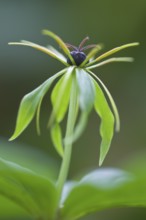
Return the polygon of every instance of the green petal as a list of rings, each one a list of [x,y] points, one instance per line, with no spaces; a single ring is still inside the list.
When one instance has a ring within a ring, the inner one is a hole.
[[[92,78],[93,81],[95,86],[96,91],[95,104],[94,102],[96,113],[100,116],[101,120],[100,130],[100,134],[102,138],[102,140],[100,148],[100,154],[99,165],[101,165],[102,164],[104,159],[107,154],[110,147],[111,141],[113,136],[114,126],[114,119],[113,115],[111,111],[104,95],[100,87],[94,79]]]
[[[21,42],[10,42],[9,45],[17,45],[28,46],[36,49],[42,51],[42,52],[47,54],[52,57],[58,60],[64,64],[64,65],[68,66],[67,62],[63,59],[57,54],[47,48],[31,42],[22,40]]]
[[[113,57],[115,58],[111,58],[101,62],[94,65],[89,66],[85,69],[89,69],[88,70],[96,68],[110,63],[115,62],[132,62],[135,60],[131,57]]]
[[[52,32],[48,30],[44,30],[41,32],[45,35],[47,35],[51,37],[58,43],[60,47],[69,58],[74,65],[75,63],[75,62],[73,58],[70,54],[70,52],[66,45],[61,38]]]
[[[38,105],[36,112],[36,126],[37,134],[40,135],[41,134],[40,125],[40,114],[41,106],[43,99],[43,97],[42,97],[39,102]]]
[[[140,44],[137,42],[133,43],[131,43],[120,46],[113,49],[109,51],[108,51],[105,53],[101,55],[94,60],[88,64],[86,65],[89,66],[95,63],[96,62],[97,62],[111,55],[124,49],[130,47],[137,46]]]
[[[86,63],[87,65],[87,63],[91,58],[95,56],[95,54],[99,52],[102,48],[102,45],[98,44],[97,43],[96,47],[91,50],[87,55],[85,60],[81,63],[80,67],[83,67]]]
[[[47,80],[44,83],[34,90],[26,95],[25,95],[20,104],[20,105],[17,118],[16,127],[14,133],[10,139],[11,140],[13,140],[20,135],[29,124],[32,120],[36,113],[38,107],[39,109],[40,107],[40,103],[42,100],[42,99],[48,90],[54,80],[65,72],[67,70],[62,70],[62,71],[51,77]],[[39,119],[39,115],[38,114],[37,118]]]
[[[52,46],[50,45],[48,45],[47,48],[57,55],[59,58],[60,56],[60,59],[64,60],[65,63],[66,61],[66,57]]]
[[[63,151],[62,136],[61,129],[58,123],[54,123],[51,127],[51,136],[53,143],[53,144],[55,147],[60,156],[63,157],[64,152]]]

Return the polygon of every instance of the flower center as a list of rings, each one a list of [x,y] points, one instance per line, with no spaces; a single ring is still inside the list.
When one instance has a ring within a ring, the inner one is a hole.
[[[76,65],[79,66],[80,66],[81,63],[86,59],[86,55],[83,51],[88,49],[91,48],[95,47],[97,45],[92,44],[94,45],[90,45],[83,47],[83,46],[88,39],[89,41],[89,37],[87,37],[83,39],[79,46],[80,47],[77,47],[73,45],[66,43],[67,47],[73,49],[70,53],[74,60]],[[74,65],[68,56],[67,61],[67,63],[71,65]]]

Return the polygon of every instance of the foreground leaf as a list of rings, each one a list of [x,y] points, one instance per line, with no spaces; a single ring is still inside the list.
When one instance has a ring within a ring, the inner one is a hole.
[[[18,165],[14,163],[6,161],[7,160],[0,159],[0,195],[1,195],[20,206],[24,209],[32,216],[36,218],[40,218],[41,217],[44,219],[52,218],[54,214],[56,206],[56,189],[54,185],[47,179],[43,177],[37,175],[33,172]]]
[[[2,158],[20,165],[23,167],[27,168],[37,174],[48,178],[54,181],[57,179],[58,171],[58,166],[55,160],[47,154],[40,149],[37,149],[29,145],[23,144],[21,142],[21,147],[19,142],[9,142],[4,139],[4,141],[1,137],[0,146],[0,152],[1,158]]]
[[[84,178],[77,184],[73,186],[67,195],[63,205],[65,206],[61,209],[61,213],[62,219],[66,220],[68,219],[73,220],[86,215],[92,212],[107,209],[107,208],[129,206],[133,207],[138,206],[146,206],[146,191],[145,187],[146,183],[146,178],[144,175],[143,177],[135,176],[123,171],[115,169],[101,169],[90,174]]]
[[[32,218],[28,212],[26,211],[18,205],[2,196],[0,196],[0,220],[5,220],[18,218],[16,219],[32,219]]]
[[[40,105],[44,96],[48,90],[54,80],[65,72],[66,71],[65,69],[63,70],[51,77],[47,80],[44,83],[34,90],[26,95],[25,95],[20,104],[20,105],[17,118],[16,127],[14,133],[10,139],[11,140],[13,140],[19,136],[29,124],[31,122],[35,115],[38,108],[40,109]],[[36,117],[39,118],[39,116]],[[37,120],[39,120],[38,118]]]

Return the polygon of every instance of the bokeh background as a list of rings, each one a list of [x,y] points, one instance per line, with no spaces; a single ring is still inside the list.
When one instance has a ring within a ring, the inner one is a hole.
[[[14,130],[15,122],[19,104],[22,97],[27,93],[31,91],[45,80],[56,72],[63,68],[63,65],[44,54],[40,52],[27,47],[8,46],[8,42],[24,39],[38,43],[42,45],[52,44],[58,47],[51,39],[41,35],[41,30],[45,28],[53,31],[62,37],[66,43],[67,42],[78,45],[85,36],[90,36],[90,43],[105,43],[104,51],[123,44],[137,41],[140,42],[140,46],[122,51],[116,56],[131,56],[135,58],[135,63],[118,63],[112,64],[96,69],[95,72],[103,81],[106,84],[114,98],[119,109],[121,121],[121,132],[115,135],[110,151],[103,165],[105,166],[125,168],[127,163],[135,158],[140,158],[141,154],[146,161],[146,137],[145,133],[146,129],[146,76],[145,72],[146,36],[146,0],[137,0],[82,0],[78,1],[56,0],[24,0],[0,0],[0,134],[1,138],[0,143],[0,153],[2,158],[10,159],[33,169],[38,172],[51,175],[55,179],[58,173],[58,169],[61,162],[52,146],[50,140],[49,131],[46,130],[46,122],[51,111],[51,105],[49,99],[49,94],[45,97],[41,113],[41,120],[42,134],[39,138],[36,133],[34,121],[18,139],[11,143],[8,140]],[[73,155],[71,163],[69,178],[75,178],[88,171],[98,167],[99,147],[100,142],[99,129],[99,120],[93,111],[90,117],[88,125],[85,132],[73,148]],[[146,218],[146,209],[142,208],[107,210],[83,219],[98,219],[105,220],[130,219],[137,220]],[[0,216],[3,220],[2,214],[0,212]]]

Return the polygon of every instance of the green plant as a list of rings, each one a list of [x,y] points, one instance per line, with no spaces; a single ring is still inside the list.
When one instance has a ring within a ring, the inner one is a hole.
[[[25,41],[9,43],[11,45],[20,45],[29,46],[39,50],[55,58],[64,64],[66,68],[52,76],[36,89],[24,96],[20,104],[15,131],[10,140],[13,140],[19,136],[29,124],[36,115],[36,126],[38,134],[40,134],[40,129],[39,122],[42,100],[56,78],[60,78],[52,90],[51,99],[53,107],[52,113],[49,119],[48,124],[50,131],[53,144],[57,152],[62,158],[62,163],[58,179],[56,183],[51,180],[11,162],[0,159],[0,194],[11,200],[19,205],[27,211],[33,219],[44,220],[58,219],[67,220],[73,220],[92,212],[115,206],[131,206],[146,205],[145,190],[146,178],[136,174],[132,174],[118,169],[99,169],[88,174],[79,181],[67,181],[67,178],[72,150],[72,145],[81,135],[87,123],[89,114],[93,108],[101,119],[100,132],[102,140],[100,150],[99,165],[101,165],[110,147],[114,131],[114,120],[116,132],[120,130],[120,123],[117,108],[109,91],[103,83],[91,70],[97,67],[113,62],[132,62],[134,58],[126,57],[110,58],[101,62],[101,60],[125,48],[138,45],[138,43],[127,44],[113,49],[95,58],[97,53],[102,47],[102,45],[91,45],[86,47],[86,49],[93,47],[91,51],[84,58],[81,62],[77,63],[75,58],[68,48],[79,49],[69,44],[65,44],[60,37],[49,31],[45,30],[42,33],[53,38],[59,45],[65,54],[65,56],[51,46],[44,47],[31,42]],[[68,111],[67,123],[65,137],[63,138],[62,132],[60,124],[64,118]],[[102,90],[104,90],[112,106],[113,114],[110,108]],[[83,50],[82,46],[85,41],[80,44],[79,48]],[[140,185],[140,190],[138,193],[136,188]]]

